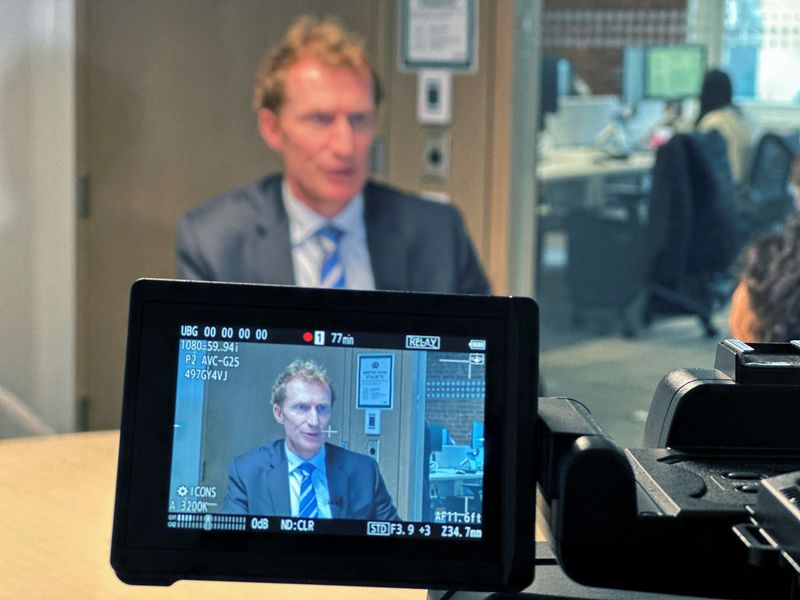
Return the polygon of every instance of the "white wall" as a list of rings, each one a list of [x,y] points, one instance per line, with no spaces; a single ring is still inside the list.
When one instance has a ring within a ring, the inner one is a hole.
[[[60,432],[73,430],[75,421],[75,124],[75,55],[74,0],[0,0],[0,384],[16,394]]]

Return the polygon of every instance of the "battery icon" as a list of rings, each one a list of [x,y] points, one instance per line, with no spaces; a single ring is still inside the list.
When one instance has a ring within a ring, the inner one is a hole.
[[[318,330],[314,331],[314,345],[325,345],[325,331],[321,330]]]
[[[470,350],[477,351],[486,351],[486,340],[482,339],[471,339],[468,345]]]

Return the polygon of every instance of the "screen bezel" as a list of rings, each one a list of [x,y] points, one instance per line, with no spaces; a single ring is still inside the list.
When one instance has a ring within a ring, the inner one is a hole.
[[[521,364],[537,365],[536,306],[530,299],[305,289],[274,286],[143,280],[133,285],[112,553],[112,563],[123,581],[167,584],[182,578],[425,586],[454,585],[467,589],[514,589],[527,584],[524,573],[533,571],[533,424],[536,402],[537,368],[519,368]],[[485,429],[488,446],[485,450],[483,538],[479,540],[408,539],[326,535],[271,534],[170,529],[166,528],[175,402],[176,376],[180,325],[187,322],[244,325],[262,323],[267,310],[270,326],[398,332],[412,330],[424,334],[457,335],[473,335],[487,338]],[[314,575],[308,574],[308,563],[314,563]],[[522,530],[529,530],[530,539],[523,539]]]

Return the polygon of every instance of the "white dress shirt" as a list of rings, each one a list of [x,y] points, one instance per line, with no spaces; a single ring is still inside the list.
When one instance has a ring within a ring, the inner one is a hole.
[[[320,287],[320,274],[324,257],[324,252],[316,235],[317,231],[326,224],[333,224],[343,232],[339,245],[339,254],[344,268],[345,278],[345,287],[349,289],[374,290],[375,284],[366,239],[366,230],[364,222],[364,201],[363,194],[359,194],[341,211],[331,219],[327,219],[317,213],[297,198],[292,192],[288,183],[284,177],[282,184],[283,203],[289,220],[289,229],[295,281],[296,285],[304,287]]]
[[[301,477],[296,476],[295,471],[302,463],[307,462],[315,467],[311,475],[313,488],[315,493],[318,510],[317,518],[332,519],[332,514],[330,504],[330,495],[328,486],[325,459],[326,454],[324,445],[314,457],[309,460],[305,461],[290,450],[285,442],[285,450],[287,458],[290,495],[291,516],[298,517],[300,512],[299,507],[299,502],[301,483]]]

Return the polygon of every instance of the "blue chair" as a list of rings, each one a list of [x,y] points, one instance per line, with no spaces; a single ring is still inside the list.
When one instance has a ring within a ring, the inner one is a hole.
[[[800,139],[797,133],[791,134],[766,133],[761,138],[756,148],[747,181],[739,200],[740,221],[739,228],[740,236],[747,242],[772,231],[783,224],[793,205],[793,199],[789,189],[789,182],[793,163],[800,149]]]
[[[704,133],[678,134],[658,150],[653,175],[646,240],[647,245],[646,292],[641,322],[645,326],[660,316],[691,314],[698,317],[708,337],[719,335],[711,321],[714,309],[722,304],[732,289],[732,268],[734,260],[744,243],[738,234],[738,211],[735,186],[728,161],[726,143],[717,130]]]

